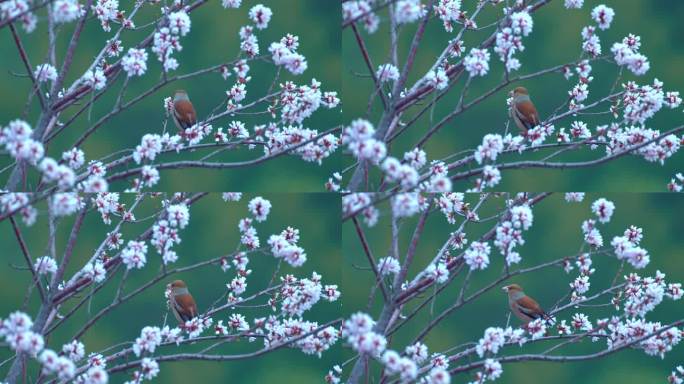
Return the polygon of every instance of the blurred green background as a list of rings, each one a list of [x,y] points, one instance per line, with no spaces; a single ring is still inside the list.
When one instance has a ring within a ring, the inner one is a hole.
[[[240,9],[224,9],[219,1],[209,1],[191,13],[191,33],[181,38],[182,51],[174,54],[181,66],[169,76],[184,74],[233,60],[238,57],[240,40],[238,34],[240,27],[249,24],[248,10],[259,2],[272,8],[273,16],[266,30],[256,30],[261,54],[268,54],[268,45],[289,33],[299,36],[299,52],[307,57],[308,69],[299,77],[282,70],[278,83],[291,80],[298,84],[310,84],[313,77],[322,83],[322,90],[341,92],[340,23],[340,6],[337,2],[312,0],[285,1],[279,0],[244,0]],[[165,116],[162,99],[172,96],[175,89],[187,89],[200,118],[208,116],[215,107],[225,99],[225,92],[236,82],[234,74],[225,81],[218,72],[168,84],[144,100],[111,119],[82,145],[87,160],[98,159],[115,151],[134,148],[145,133],[162,133]],[[176,170],[164,172],[157,190],[186,190],[321,191],[328,177],[341,166],[337,156],[327,159],[322,166],[305,162],[298,157],[285,156],[250,168],[221,170]],[[22,116],[30,85],[9,28],[4,28],[0,33],[0,99],[4,102],[0,112],[0,126]],[[50,144],[47,154],[58,159],[89,126],[112,109],[124,80],[121,75],[111,89],[95,104],[89,123],[87,111]],[[113,26],[111,34],[103,32],[98,19],[87,23],[67,80],[67,84],[81,77],[106,40],[110,38],[118,26]],[[278,68],[264,61],[252,62],[245,104],[264,96],[275,77]],[[33,67],[46,61],[47,31],[45,11],[41,11],[39,27],[31,35],[18,28]],[[160,81],[161,65],[154,54],[148,49],[148,71],[144,76],[130,80],[124,101],[130,100]],[[303,125],[321,132],[336,126],[342,117],[339,107],[334,109],[321,108]],[[251,132],[254,125],[267,123],[270,116],[252,113],[235,117],[225,117],[213,123],[214,130],[226,126],[234,119],[244,122]],[[223,153],[214,159],[230,162],[256,158],[263,154],[262,148],[250,151],[246,149]],[[124,32],[121,38],[125,52],[151,32],[150,26],[140,30]],[[140,28],[159,16],[159,6],[145,5],[136,16],[135,22]],[[57,55],[58,64],[62,60],[75,23],[71,23],[60,28]],[[34,98],[32,107],[25,119],[34,127],[39,113],[39,102]],[[209,152],[200,152],[170,156],[175,159],[198,159]],[[76,106],[66,111],[60,119],[64,122],[82,106]],[[120,8],[130,14],[133,1],[120,1]],[[0,157],[0,169],[9,163],[8,155]],[[122,190],[130,184],[113,184],[110,190]],[[264,112],[267,106],[261,106],[247,112]],[[176,132],[173,122],[169,121],[167,131]],[[0,176],[4,186],[5,175]]]
[[[301,267],[296,269],[283,262],[279,275],[292,274],[298,277],[310,277],[313,271],[320,273],[325,284],[341,284],[340,200],[333,194],[261,194],[274,205],[267,221],[254,224],[264,247],[269,236],[291,226],[300,230],[300,244],[306,251],[309,260]],[[160,383],[267,382],[313,383],[322,381],[327,371],[340,362],[341,346],[339,342],[320,358],[306,355],[299,350],[285,349],[253,359],[219,363],[203,362],[161,363],[161,372],[156,381]],[[145,325],[161,325],[167,310],[164,297],[165,284],[177,278],[185,280],[197,302],[200,312],[206,310],[225,290],[225,285],[235,276],[234,267],[225,273],[216,264],[184,273],[170,276],[111,312],[88,331],[81,340],[85,345],[87,353],[101,350],[108,346],[135,339]],[[182,243],[174,247],[180,257],[173,267],[183,267],[200,261],[234,252],[239,243],[238,220],[248,215],[247,202],[257,195],[245,194],[240,202],[224,202],[218,194],[210,194],[191,206],[190,224],[181,232]],[[7,314],[22,307],[25,291],[30,281],[30,274],[26,269],[19,270],[11,266],[25,267],[25,263],[9,222],[5,221],[0,224],[0,239],[4,255],[0,273],[3,288],[0,292],[0,317],[6,318]],[[114,227],[104,225],[96,211],[87,216],[76,246],[73,260],[66,276],[71,276],[92,254],[102,239]],[[265,288],[277,264],[276,259],[266,253],[251,255],[249,267],[252,271],[245,296]],[[34,259],[46,253],[47,229],[46,214],[42,216],[33,228],[20,227]],[[47,345],[57,350],[74,335],[89,317],[85,306],[50,337]],[[161,261],[151,246],[147,256],[147,264],[143,269],[131,271],[125,287],[125,293],[131,292],[159,272]],[[126,242],[153,223],[146,217],[160,207],[160,196],[141,204],[136,216],[141,222],[124,227],[123,234]],[[340,317],[341,299],[333,303],[321,301],[304,318],[322,324]],[[109,304],[114,297],[121,275],[119,270],[114,279],[99,292],[91,304],[92,315]],[[261,340],[254,343],[229,343],[216,348],[215,353],[234,354],[255,351],[263,347]],[[232,312],[221,312],[214,317],[214,322],[227,319],[231,313],[242,313],[251,322],[253,318],[267,316],[271,312],[262,308],[247,308]],[[60,223],[57,247],[60,258],[74,218],[67,218]],[[201,344],[176,347],[163,347],[162,353],[196,352],[209,345]],[[35,289],[27,311],[34,317],[39,303],[39,297]],[[118,374],[109,382],[118,384],[130,378],[129,374]],[[0,348],[0,362],[10,356],[8,348]],[[130,206],[134,198],[129,194],[121,199]],[[62,314],[79,300],[73,300],[63,307]],[[0,377],[5,377],[8,364],[0,368]],[[175,320],[169,312],[168,324],[175,325]],[[249,304],[264,304],[266,300],[262,299]],[[39,207],[42,214],[47,209],[44,205]]]
[[[534,224],[523,236],[526,243],[517,249],[523,261],[513,269],[530,267],[545,262],[577,254],[583,239],[580,225],[585,218],[594,217],[590,207],[596,198],[603,197],[615,202],[616,210],[610,223],[598,226],[608,246],[614,235],[621,235],[631,224],[643,228],[642,247],[649,251],[651,262],[646,268],[637,272],[642,276],[653,276],[657,270],[664,272],[669,283],[684,282],[684,270],[681,259],[683,246],[681,213],[684,209],[684,199],[677,195],[665,194],[635,194],[606,193],[587,195],[582,203],[566,203],[562,194],[553,194],[534,207]],[[662,359],[645,355],[641,350],[627,350],[600,360],[564,364],[540,362],[530,362],[503,364],[503,376],[497,381],[503,384],[514,383],[596,384],[619,383],[628,384],[663,383],[674,367],[682,364],[683,346],[679,345]],[[500,290],[501,284],[448,316],[432,330],[424,341],[432,354],[468,342],[477,342],[489,326],[505,327],[508,315],[507,296]],[[368,263],[351,221],[343,225],[345,308],[347,312],[366,311],[369,289],[373,282],[372,272],[351,266],[367,267]],[[518,283],[545,308],[551,307],[569,291],[569,285],[578,274],[577,267],[567,275],[561,267],[550,267],[536,272],[512,277],[510,282]],[[411,279],[431,261],[450,234],[461,224],[449,225],[441,212],[429,216],[417,248],[415,260],[406,279]],[[434,315],[430,316],[430,305],[392,337],[391,348],[401,348],[411,342],[430,320],[457,300],[465,274],[461,273],[434,301]],[[382,207],[380,220],[374,228],[363,227],[374,255],[378,259],[389,254],[391,233],[388,204]],[[614,256],[597,255],[592,257],[596,273],[590,277],[591,286],[587,296],[609,287],[620,265]],[[489,284],[502,273],[503,259],[493,244],[489,266],[486,270],[473,272],[466,297]],[[646,317],[651,321],[660,321],[664,324],[683,318],[683,302],[664,299],[663,303]],[[569,309],[559,314],[559,319],[569,319],[576,312],[586,313],[594,323],[597,318],[610,317],[612,307]],[[605,341],[594,344],[584,342],[557,350],[555,354],[585,354],[605,348]],[[415,217],[400,223],[400,254],[403,259],[417,221]],[[504,349],[502,354],[539,353],[554,344],[537,343],[520,348],[513,346]],[[489,223],[468,224],[466,231],[469,242],[474,241],[494,224]],[[488,217],[504,205],[503,196],[489,200],[483,206],[479,217]],[[406,315],[433,292],[429,289],[402,312]],[[473,375],[461,375],[452,378],[452,382],[463,383],[473,380]],[[369,314],[377,318],[381,307],[377,298]],[[473,206],[478,200],[478,195],[468,194],[466,200]],[[452,363],[451,367],[467,364],[469,360],[463,359]],[[519,321],[512,316],[510,325],[518,327]],[[593,303],[609,303],[609,296]],[[623,275],[634,270],[627,264]],[[471,361],[479,361],[475,354]]]
[[[638,78],[627,71],[624,80],[634,80],[641,84],[652,84],[654,77],[664,82],[666,91],[683,91],[684,27],[681,22],[684,12],[684,1],[622,0],[586,0],[581,10],[566,10],[561,0],[553,1],[533,14],[534,31],[523,40],[526,49],[515,56],[522,62],[522,68],[511,76],[530,74],[543,69],[577,60],[581,51],[581,29],[588,24],[595,25],[590,15],[592,8],[603,3],[614,8],[616,14],[610,30],[598,32],[604,54],[610,54],[611,45],[631,32],[641,36],[642,52],[650,59],[651,70]],[[666,191],[666,185],[674,175],[684,167],[684,158],[681,153],[668,160],[664,166],[631,156],[588,169],[545,170],[541,169],[502,171],[503,180],[496,190],[524,190],[529,191],[562,190],[609,191]],[[425,147],[429,160],[442,158],[478,146],[486,133],[503,133],[508,117],[505,103],[508,91],[518,84],[505,88],[487,100],[452,120],[430,139]],[[343,32],[343,101],[345,105],[344,123],[366,115],[369,96],[373,90],[372,81],[367,77],[368,71],[351,29]],[[566,81],[561,73],[553,73],[524,82],[543,119],[551,114],[567,97],[567,92],[577,83],[577,75]],[[459,28],[450,34],[445,32],[440,20],[434,19],[428,25],[407,84],[411,85],[426,73],[448,41],[457,35]],[[380,29],[370,36],[360,27],[375,68],[389,61],[389,26],[387,11],[382,11]],[[590,84],[588,104],[608,94],[618,72],[616,67],[606,62],[595,62],[592,74],[595,80]],[[503,64],[491,48],[490,74],[474,79],[465,101],[469,102],[498,84],[503,77]],[[429,111],[392,144],[391,153],[400,159],[405,151],[411,150],[431,125]],[[681,107],[674,110],[664,108],[646,126],[664,132],[684,122]],[[439,102],[433,113],[435,123],[456,108],[467,74]],[[403,64],[417,26],[415,22],[400,28],[399,63]],[[502,6],[486,6],[476,20],[479,27],[488,26],[500,17]],[[467,31],[464,37],[467,52],[492,33],[493,27],[477,31]],[[557,157],[565,161],[595,158],[605,153],[602,149]],[[592,129],[609,121],[608,115],[577,116]],[[503,156],[498,162],[516,159],[540,159],[551,152]],[[403,121],[407,122],[431,100],[431,96],[405,114]],[[382,105],[377,98],[369,118],[374,124],[378,123]],[[454,190],[465,190],[473,185],[474,179],[456,183]],[[556,123],[556,133],[562,127],[568,128],[575,118],[567,118]],[[464,8],[471,15],[477,3],[473,1],[463,1]],[[608,106],[589,112],[606,111]]]

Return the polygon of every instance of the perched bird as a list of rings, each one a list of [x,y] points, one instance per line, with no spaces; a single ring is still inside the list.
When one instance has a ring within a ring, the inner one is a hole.
[[[511,310],[525,325],[534,320],[539,318],[550,319],[550,317],[539,305],[536,301],[525,294],[521,287],[517,283],[502,287],[502,290],[508,293],[509,305]]]
[[[190,320],[198,315],[197,308],[195,301],[191,294],[189,292],[187,286],[183,280],[176,280],[167,285],[169,303],[172,311],[179,323],[183,323]]]
[[[196,124],[197,121],[195,109],[189,99],[187,92],[183,90],[177,90],[174,95],[173,104],[173,118],[176,125],[183,135],[184,130]]]
[[[539,115],[536,108],[530,98],[527,89],[523,87],[517,87],[509,93],[509,96],[513,98],[509,111],[509,116],[513,120],[524,136],[527,136],[527,131],[540,124]]]

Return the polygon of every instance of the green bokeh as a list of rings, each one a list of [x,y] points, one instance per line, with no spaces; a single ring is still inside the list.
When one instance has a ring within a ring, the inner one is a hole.
[[[333,194],[261,194],[273,204],[268,221],[254,224],[264,247],[269,236],[291,226],[300,230],[300,244],[306,251],[308,261],[299,269],[282,263],[279,276],[289,273],[299,277],[310,277],[314,270],[322,275],[324,284],[341,284],[340,199]],[[160,363],[161,372],[156,381],[161,383],[218,382],[270,382],[275,380],[289,383],[320,382],[329,369],[341,360],[341,343],[320,357],[306,355],[297,350],[285,349],[257,358],[220,363],[202,362]],[[138,337],[141,328],[147,325],[161,325],[167,311],[164,296],[164,285],[177,277],[185,280],[196,300],[200,311],[206,310],[225,290],[225,286],[235,275],[234,268],[225,273],[216,264],[192,271],[171,276],[159,282],[147,291],[121,305],[105,316],[81,338],[88,353]],[[190,224],[180,232],[182,243],[174,247],[180,257],[174,267],[183,267],[200,261],[234,252],[239,243],[238,220],[248,215],[247,202],[257,195],[245,193],[241,202],[224,202],[218,194],[210,194],[191,206]],[[25,264],[9,221],[0,222],[0,240],[4,255],[0,273],[3,288],[0,292],[0,317],[5,318],[7,314],[22,307],[25,291],[30,281],[30,273],[24,268]],[[66,276],[70,277],[92,254],[105,234],[114,227],[103,224],[96,211],[87,216]],[[278,262],[270,254],[252,254],[248,267],[252,270],[245,296],[265,288]],[[76,333],[89,317],[86,304],[49,338],[47,345],[56,351]],[[144,269],[131,271],[123,292],[130,293],[160,271],[160,258],[151,246]],[[33,258],[45,254],[47,221],[43,216],[31,229],[20,226]],[[340,317],[342,300],[332,303],[321,301],[304,318],[322,324]],[[91,303],[91,316],[112,302],[122,274],[120,269]],[[229,343],[216,348],[215,353],[232,354],[256,351],[264,346],[259,340],[253,343]],[[241,313],[250,321],[256,317],[269,316],[270,310],[246,308],[230,312],[221,312],[214,317],[214,323],[221,319],[225,322],[231,313]],[[123,228],[124,240],[128,241],[153,223],[149,219]],[[60,257],[74,218],[67,218],[61,223],[57,246]],[[144,219],[160,206],[161,196],[142,204],[136,215],[138,219]],[[167,353],[196,352],[207,346],[201,344],[163,347]],[[34,317],[38,306],[39,298],[35,289],[27,310]],[[11,356],[8,348],[0,348],[0,362]],[[130,375],[118,374],[112,378],[112,383],[123,382]],[[65,314],[78,300],[66,304],[59,313]],[[0,368],[0,377],[5,377],[9,364]],[[130,205],[134,197],[129,195],[121,200]],[[174,326],[175,320],[169,313],[168,323]],[[250,304],[265,304],[263,299]],[[45,205],[37,207],[44,213]]]
[[[522,40],[526,50],[516,55],[522,63],[522,68],[511,76],[530,74],[546,68],[577,60],[581,50],[581,31],[583,26],[595,24],[590,16],[591,8],[602,3],[614,8],[616,15],[609,30],[596,32],[601,40],[603,54],[610,54],[611,45],[631,32],[641,36],[641,52],[649,58],[652,67],[646,75],[638,78],[625,70],[624,80],[634,80],[641,84],[652,84],[654,77],[664,82],[666,91],[681,91],[684,87],[684,41],[680,37],[683,31],[681,17],[684,12],[684,3],[675,1],[629,0],[585,0],[582,10],[566,10],[562,1],[553,1],[533,14],[534,31]],[[589,191],[665,191],[667,182],[684,166],[684,157],[678,153],[663,166],[631,156],[590,168],[556,170],[536,169],[502,171],[503,179],[497,190],[556,191],[578,190]],[[451,121],[429,140],[425,148],[429,160],[442,158],[478,146],[486,133],[503,133],[508,118],[505,103],[511,85]],[[369,95],[374,91],[367,68],[351,30],[343,32],[343,101],[345,105],[345,122],[366,116]],[[543,119],[553,113],[554,109],[567,99],[567,92],[577,81],[577,75],[567,82],[560,73],[553,73],[524,82]],[[433,111],[429,111],[391,145],[391,154],[401,158],[404,152],[412,149],[429,128],[431,113],[435,123],[456,108],[467,74],[441,100]],[[461,28],[447,34],[439,20],[432,20],[428,25],[407,84],[411,85],[427,72],[446,44]],[[370,35],[360,28],[375,68],[389,61],[389,26],[387,12],[380,14],[383,21],[377,33]],[[617,67],[606,62],[592,63],[594,80],[589,87],[590,95],[587,104],[607,95],[617,76]],[[491,48],[490,74],[472,80],[465,102],[470,102],[501,82],[503,65]],[[664,108],[646,126],[664,132],[682,124],[684,120],[681,107],[674,110]],[[416,23],[400,27],[399,61],[402,66],[417,27]],[[477,31],[467,31],[464,36],[466,51],[476,46],[493,32],[492,27]],[[501,6],[487,6],[477,19],[479,27],[488,26],[501,15]],[[605,153],[600,149],[596,151],[584,150],[581,154],[563,155],[556,159],[566,161],[589,160]],[[520,155],[506,155],[496,161],[539,160],[551,152],[537,152]],[[606,115],[577,116],[592,129],[608,121]],[[368,118],[376,125],[382,110],[382,105],[377,99]],[[404,115],[403,122],[407,122],[431,100],[431,96]],[[568,128],[575,118],[570,117],[556,122],[556,133],[562,126]],[[474,179],[456,183],[455,190],[465,190],[473,185]],[[475,9],[475,2],[462,2],[469,15]],[[604,111],[608,108],[600,108],[590,112]]]
[[[273,16],[267,30],[256,30],[261,55],[268,55],[268,46],[288,33],[300,36],[299,52],[307,57],[308,69],[301,76],[293,76],[283,69],[276,85],[288,81],[308,85],[313,77],[321,82],[323,91],[341,91],[340,27],[340,5],[314,0],[288,1],[285,8],[282,0],[245,0],[239,9],[224,9],[219,1],[210,1],[191,13],[191,32],[180,40],[183,50],[174,54],[181,66],[169,76],[184,74],[234,60],[238,57],[240,40],[238,34],[241,26],[251,24],[247,14],[252,5],[261,3],[272,8]],[[82,147],[88,160],[97,159],[116,151],[135,147],[144,133],[162,133],[165,116],[163,99],[172,95],[175,89],[187,89],[200,118],[208,116],[214,108],[224,100],[226,91],[235,83],[235,74],[224,81],[218,72],[168,84],[140,102],[106,122]],[[163,172],[157,190],[184,190],[322,191],[324,181],[339,167],[341,159],[337,156],[327,159],[322,167],[293,156],[284,156],[259,165],[246,168],[208,171],[200,169]],[[3,102],[0,112],[0,126],[23,116],[32,126],[36,124],[40,106],[35,98],[27,117],[23,114],[30,85],[9,29],[0,30],[0,98]],[[115,80],[110,91],[100,98],[91,112],[87,111],[49,145],[48,155],[57,158],[76,141],[87,128],[112,109],[122,84],[125,73]],[[96,19],[86,24],[72,67],[66,80],[67,85],[82,75],[107,39],[111,38],[117,26],[109,33],[104,33]],[[264,61],[251,62],[251,80],[247,88],[248,94],[243,104],[249,103],[264,95],[273,82],[278,69]],[[30,35],[18,30],[33,67],[46,61],[47,31],[44,10],[38,13],[42,19],[37,30]],[[123,101],[128,101],[155,85],[160,80],[161,64],[148,48],[148,71],[143,77],[130,79]],[[341,117],[340,107],[331,110],[322,107],[309,119],[304,122],[305,127],[322,132],[337,125]],[[251,132],[254,125],[268,123],[268,115],[249,115],[221,118],[213,123],[214,130],[226,126],[234,119],[244,122]],[[262,148],[225,152],[214,159],[232,163],[262,156]],[[152,31],[150,26],[141,30],[127,31],[122,34],[124,53]],[[136,25],[142,27],[159,16],[159,6],[144,5],[136,16]],[[60,64],[74,27],[73,23],[60,27],[57,59]],[[165,158],[197,160],[209,152],[175,155]],[[68,109],[61,117],[62,123],[80,109],[81,105]],[[133,1],[120,1],[120,8],[130,13]],[[118,183],[112,184],[112,190],[122,190],[130,184]],[[0,168],[8,164],[8,156],[1,155]],[[167,130],[175,132],[174,122],[169,121]],[[264,112],[264,106],[247,112]]]
[[[525,268],[578,253],[582,241],[581,222],[592,216],[590,205],[597,198],[604,197],[614,202],[617,207],[610,223],[599,226],[605,244],[609,244],[613,236],[621,235],[630,224],[643,228],[644,237],[641,244],[650,254],[652,262],[644,269],[637,272],[642,276],[653,276],[657,270],[667,273],[667,282],[684,282],[684,274],[681,261],[684,244],[680,211],[684,213],[684,199],[677,195],[657,194],[591,193],[580,203],[566,204],[562,194],[554,194],[535,206],[533,226],[523,235],[525,244],[517,248],[522,258],[520,265],[515,267]],[[497,381],[503,384],[515,383],[598,384],[612,383],[635,384],[664,382],[666,377],[677,365],[681,365],[682,349],[681,344],[662,359],[645,355],[641,350],[627,350],[600,360],[564,364],[540,362],[505,363],[503,376]],[[425,341],[431,353],[440,352],[464,343],[478,340],[488,326],[505,326],[508,314],[507,297],[500,290],[501,284],[449,315],[431,331]],[[368,263],[352,223],[345,223],[343,227],[345,311],[366,311],[369,288],[373,283],[372,271],[351,266],[367,267]],[[569,285],[578,274],[577,268],[568,275],[559,267],[552,267],[535,272],[513,277],[510,282],[518,283],[545,308],[551,307],[569,291]],[[432,306],[428,305],[392,337],[390,348],[401,348],[411,342],[428,322],[457,300],[465,276],[462,272],[438,297]],[[407,279],[411,279],[431,261],[451,232],[456,230],[461,222],[450,226],[440,212],[429,217],[417,248],[416,255]],[[389,207],[384,205],[378,225],[364,230],[376,259],[388,255],[391,238]],[[591,277],[590,295],[608,287],[620,265],[614,256],[597,255],[592,258],[596,272]],[[485,271],[473,271],[466,297],[489,284],[502,273],[503,259],[493,244],[489,266]],[[665,300],[658,308],[647,316],[648,320],[667,323],[683,318],[682,301]],[[559,350],[554,354],[587,354],[605,348],[605,342],[591,343],[582,342]],[[572,308],[561,313],[559,319],[570,319],[575,312],[587,313],[591,320],[610,316],[611,308]],[[412,218],[400,224],[400,256],[404,256],[418,218]],[[515,346],[505,348],[502,354],[539,353],[554,344],[535,344],[519,348]],[[470,224],[466,229],[470,243],[494,225],[491,221],[486,223]],[[484,204],[480,217],[488,217],[503,205],[503,198],[496,198]],[[428,290],[401,313],[407,315],[434,291]],[[452,382],[461,383],[472,381],[474,376],[461,374],[452,378]],[[376,318],[380,312],[380,303],[377,298],[370,312]],[[473,206],[479,198],[471,194],[465,199]],[[470,360],[462,359],[452,363],[451,367],[467,364]],[[621,276],[634,270],[627,264]],[[519,326],[518,320],[512,317],[511,326]],[[607,298],[593,303],[608,303]],[[475,354],[471,361],[479,361]]]

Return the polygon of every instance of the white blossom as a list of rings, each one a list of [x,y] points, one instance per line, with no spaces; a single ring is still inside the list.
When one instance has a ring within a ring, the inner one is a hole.
[[[487,74],[489,70],[489,66],[490,54],[486,49],[473,48],[468,55],[464,60],[465,70],[472,76],[483,76]]]
[[[55,81],[58,75],[57,71],[54,66],[47,63],[41,64],[36,67],[33,74],[37,82]]]
[[[591,15],[594,20],[598,25],[600,29],[604,30],[609,28],[612,22],[615,15],[615,11],[613,9],[602,4],[601,4],[592,9]]]
[[[146,62],[148,57],[147,52],[143,49],[130,48],[127,54],[121,59],[121,64],[125,72],[130,76],[141,76],[146,72],[147,68]]]
[[[253,21],[258,29],[266,29],[271,18],[273,13],[270,8],[266,7],[261,4],[257,4],[250,9],[249,14],[250,19]]]
[[[34,263],[33,267],[37,274],[39,275],[54,274],[57,270],[57,264],[55,260],[49,256],[44,256],[38,258]]]
[[[379,66],[376,72],[376,76],[381,83],[392,81],[396,81],[399,77],[399,71],[394,65],[390,64],[384,64]]]

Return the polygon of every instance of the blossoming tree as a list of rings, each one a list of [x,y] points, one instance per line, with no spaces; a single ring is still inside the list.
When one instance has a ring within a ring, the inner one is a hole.
[[[126,194],[108,193],[92,194],[60,193],[48,200],[46,212],[29,228],[11,216],[2,225],[16,241],[17,260],[24,260],[20,269],[26,273],[28,284],[13,290],[19,298],[25,290],[24,306],[0,317],[3,356],[7,350],[10,357],[1,364],[7,367],[5,381],[15,383],[28,376],[34,382],[105,383],[116,374],[119,382],[139,383],[154,378],[166,362],[203,361],[226,362],[253,359],[288,347],[318,358],[337,342],[342,319],[329,307],[323,322],[310,319],[312,307],[334,306],[340,295],[337,284],[308,267],[307,259],[317,252],[302,248],[300,238],[308,235],[288,225],[265,238],[260,228],[268,221],[283,225],[284,218],[271,218],[272,202],[258,195],[246,203],[248,215],[238,220],[236,216],[228,231],[235,231],[238,244],[224,244],[222,254],[189,257],[176,251],[189,225],[214,219],[190,214],[199,201],[210,199],[225,206],[226,212],[237,210],[242,193],[224,193],[222,203],[219,194]],[[189,288],[200,306],[198,316],[177,323],[163,303],[170,305],[170,291],[163,286],[178,278],[190,281],[196,273],[208,275],[212,269],[226,277],[207,281],[210,291]],[[84,345],[84,336],[121,308],[127,308],[129,321],[117,328],[130,336],[105,346]],[[100,235],[95,250],[82,245],[85,223],[95,225],[102,220],[107,230]],[[27,232],[42,224],[49,228],[45,239],[47,255],[35,256],[36,240],[29,245]],[[129,305],[141,299],[147,309],[138,315]],[[157,297],[159,313],[145,298],[148,294]],[[71,225],[70,231],[59,228]],[[200,255],[207,251],[196,249]]]
[[[564,222],[553,227],[534,227],[535,209],[560,196],[547,193],[529,194],[488,193],[476,194],[451,193],[435,194],[402,193],[394,196],[389,204],[372,205],[360,214],[350,216],[346,223],[345,252],[360,253],[359,257],[345,256],[355,261],[355,273],[369,276],[367,304],[351,299],[357,306],[343,324],[342,335],[354,353],[335,367],[328,375],[330,382],[360,383],[366,380],[389,383],[410,382],[439,383],[459,382],[482,383],[500,378],[504,366],[522,362],[573,362],[590,361],[631,349],[662,358],[677,346],[684,336],[682,311],[675,311],[675,320],[659,321],[652,311],[661,306],[674,306],[684,295],[681,283],[666,278],[667,268],[661,271],[666,255],[650,254],[641,241],[648,236],[649,231],[629,222],[614,234],[605,229],[617,209],[626,209],[605,198],[598,198],[580,216],[584,218],[574,230],[564,231],[571,216],[565,210],[578,210],[570,206],[553,208],[552,221]],[[544,289],[528,292],[539,300],[547,314],[525,324],[511,317],[507,299],[500,289],[523,279]],[[550,249],[539,255],[530,255],[521,250],[529,235],[537,230],[561,249]],[[368,194],[348,194],[343,201],[343,210],[348,213],[373,200]],[[585,193],[565,193],[566,204],[577,204],[585,198]],[[581,239],[576,248],[564,249],[567,235]],[[669,380],[679,383],[681,372],[675,370]],[[497,294],[500,299],[477,304]],[[476,336],[459,328],[470,330],[480,328]],[[681,276],[681,270],[673,270],[674,276]],[[392,228],[382,231],[375,226]],[[448,321],[458,315],[458,321]]]
[[[226,56],[234,58],[213,63],[204,63],[197,69],[183,71],[178,55],[184,46],[218,38],[214,36],[193,36],[191,16],[202,11],[207,1],[140,1],[121,3],[116,0],[59,0],[42,2],[12,0],[0,2],[0,32],[11,36],[23,66],[20,76],[28,77],[30,84],[16,93],[27,98],[25,114],[16,111],[12,120],[0,122],[0,144],[3,148],[0,172],[5,190],[17,191],[74,190],[89,192],[107,192],[110,183],[116,181],[133,191],[154,187],[159,181],[163,170],[221,169],[226,170],[254,167],[282,156],[296,156],[307,162],[322,164],[338,147],[336,134],[340,129],[332,118],[325,127],[307,127],[311,117],[322,109],[337,109],[339,101],[336,90],[325,90],[305,56],[301,54],[299,37],[282,30],[275,41],[259,41],[279,13],[259,3],[247,5],[241,0],[222,0],[223,12],[245,14],[248,21],[243,25],[233,27],[226,41],[240,40],[239,50]],[[206,105],[196,106],[196,116],[183,125],[175,126],[174,102],[167,88],[212,75],[216,78],[216,91],[223,94]],[[138,138],[135,147],[115,147],[101,139],[100,145],[109,146],[106,152],[90,155],[82,149],[102,130],[116,130]],[[140,121],[134,110],[140,104],[152,99],[157,100],[159,118]],[[27,34],[44,33],[48,39],[44,47],[26,44]],[[94,51],[89,33],[98,28],[107,36]],[[159,78],[145,89],[136,85],[150,77]],[[254,78],[270,87],[253,86]],[[87,60],[86,70],[78,68]]]
[[[684,125],[664,127],[654,126],[653,117],[669,109],[680,109],[682,100],[678,91],[667,89],[667,85],[655,78],[648,57],[643,54],[641,37],[631,33],[616,41],[602,42],[602,36],[612,25],[625,21],[619,19],[620,10],[600,4],[589,10],[584,0],[564,0],[563,5],[569,15],[586,14],[591,18],[577,37],[575,46],[564,47],[545,45],[541,51],[560,50],[576,52],[575,59],[568,62],[550,62],[540,51],[525,65],[520,54],[529,42],[546,37],[535,30],[534,18],[559,17],[560,10],[549,17],[543,12],[553,0],[395,0],[356,0],[343,2],[344,32],[347,36],[345,54],[353,64],[354,82],[344,96],[357,101],[362,95],[364,103],[351,110],[347,105],[342,142],[349,159],[347,168],[337,175],[333,187],[353,191],[381,192],[380,196],[410,190],[450,191],[455,182],[474,191],[497,187],[507,170],[534,169],[586,169],[633,155],[662,165],[680,149]],[[518,130],[513,123],[514,98],[500,104],[500,117],[492,114],[493,104],[514,88],[535,81],[564,77],[567,82],[554,92],[555,101],[544,100],[545,108],[535,122],[524,130]],[[451,153],[430,154],[426,147],[445,139],[454,141]],[[671,182],[661,181],[672,190],[681,190],[683,177],[675,168]],[[479,131],[480,145],[465,148],[462,141]],[[613,84],[606,89],[594,80],[594,66],[600,66],[601,81]],[[487,103],[486,116],[477,120],[470,117]],[[442,52],[430,50],[437,45]],[[456,132],[448,136],[443,131]],[[681,121],[681,116],[670,120]]]

